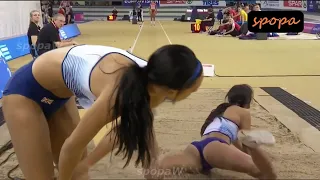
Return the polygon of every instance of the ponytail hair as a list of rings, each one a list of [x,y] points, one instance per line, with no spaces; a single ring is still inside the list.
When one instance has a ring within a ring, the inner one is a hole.
[[[150,103],[150,97],[148,89],[148,84],[166,87],[170,89],[181,91],[183,89],[191,87],[202,74],[202,65],[196,57],[192,50],[185,46],[181,45],[167,45],[158,49],[150,56],[146,67],[140,67],[137,65],[128,66],[121,78],[119,83],[115,90],[117,94],[115,96],[115,103],[111,110],[113,119],[115,119],[115,123],[116,139],[114,144],[119,144],[119,149],[115,154],[124,153],[123,159],[127,158],[126,164],[123,166],[126,167],[131,159],[134,151],[138,151],[138,156],[135,162],[136,166],[141,163],[143,167],[150,167],[151,157],[150,149],[154,139],[153,125],[154,119]],[[117,118],[121,117],[121,122],[118,123]]]
[[[151,160],[150,151],[148,145],[153,139],[153,123],[154,117],[150,105],[150,97],[147,88],[148,79],[147,78],[147,67],[142,68],[137,65],[131,65],[125,72],[121,78],[119,85],[117,89],[117,93],[114,106],[112,110],[113,112],[113,119],[116,119],[115,123],[116,123],[115,129],[116,133],[117,144],[119,144],[119,148],[115,155],[117,155],[120,153],[124,153],[123,159],[127,158],[126,164],[123,166],[126,167],[128,165],[132,157],[134,151],[137,150],[138,152],[138,156],[135,162],[136,167],[140,162],[144,166],[148,166]],[[118,119],[121,115],[121,121],[118,125],[117,117]]]
[[[228,107],[232,106],[232,104],[228,103],[223,103],[221,104],[215,109],[211,112],[205,121],[201,128],[200,135],[203,136],[203,134],[208,125],[217,117],[221,115],[225,112]]]

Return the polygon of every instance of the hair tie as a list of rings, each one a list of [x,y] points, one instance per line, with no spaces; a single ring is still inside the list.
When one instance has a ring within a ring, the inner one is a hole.
[[[199,60],[197,60],[197,64],[196,68],[193,73],[191,77],[186,81],[183,87],[183,88],[190,85],[193,81],[197,79],[202,71],[202,65]]]
[[[197,66],[194,72],[193,71],[193,75],[189,78],[189,81],[193,81],[194,80],[198,77],[201,72],[202,67],[200,66],[202,66],[199,60],[197,60]]]

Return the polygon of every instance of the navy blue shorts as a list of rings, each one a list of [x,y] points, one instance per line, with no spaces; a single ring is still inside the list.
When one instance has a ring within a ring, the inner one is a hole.
[[[16,94],[24,96],[36,102],[41,108],[46,118],[49,119],[51,115],[55,112],[66,103],[69,99],[70,98],[60,98],[56,96],[51,92],[42,87],[36,80],[33,75],[32,71],[32,67],[35,60],[33,60],[16,71],[13,75],[9,80],[3,93],[4,97],[12,94]]]
[[[216,141],[220,141],[218,142],[229,144],[223,140],[219,138],[211,137],[204,139],[200,141],[195,141],[190,144],[194,145],[198,150],[200,155],[202,167],[204,171],[211,170],[213,168],[205,159],[203,153],[203,151],[206,146],[207,145],[211,142]]]

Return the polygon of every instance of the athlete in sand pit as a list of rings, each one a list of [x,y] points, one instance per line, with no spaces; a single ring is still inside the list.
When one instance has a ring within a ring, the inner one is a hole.
[[[167,170],[177,168],[188,167],[188,172],[196,173],[197,172],[206,172],[212,169],[213,167],[247,173],[253,177],[262,178],[275,178],[276,176],[270,162],[262,150],[257,146],[261,144],[272,144],[275,142],[273,136],[268,132],[260,130],[261,131],[250,131],[251,121],[251,117],[249,112],[250,104],[252,100],[253,92],[250,86],[246,85],[236,85],[229,90],[226,96],[228,103],[220,104],[209,116],[205,122],[201,130],[202,140],[194,142],[185,149],[181,154],[169,155],[163,158],[159,163],[154,163],[160,167],[154,166],[153,168],[165,169],[161,172],[168,172]],[[78,165],[80,169],[86,169],[92,166],[115,148],[118,148],[115,131],[111,131],[108,135],[103,138],[93,152]],[[159,177],[154,177],[146,176],[149,178],[161,178]]]
[[[227,103],[222,103],[214,110],[211,113],[201,128],[201,140],[192,142],[183,152],[172,155],[165,156],[159,163],[159,169],[163,169],[166,170],[176,168],[186,168],[186,171],[192,173],[203,172],[207,172],[214,168],[230,170],[246,173],[254,177],[261,179],[275,179],[276,177],[274,170],[271,163],[266,155],[259,146],[262,144],[274,144],[275,140],[271,133],[261,130],[250,131],[251,119],[249,110],[253,95],[253,92],[250,86],[246,85],[234,85],[226,95]]]
[[[148,62],[121,49],[106,46],[84,45],[60,48],[45,53],[16,71],[7,84],[3,99],[3,112],[12,140],[19,164],[24,176],[28,180],[46,180],[53,179],[54,175],[53,161],[58,165],[59,175],[58,180],[89,180],[88,169],[77,166],[81,159],[86,156],[86,146],[100,130],[104,126],[115,119],[115,131],[119,146],[118,152],[124,153],[128,164],[135,150],[138,154],[136,164],[142,163],[143,167],[148,168],[154,163],[157,157],[157,144],[154,137],[152,108],[156,107],[166,99],[172,100],[173,102],[183,100],[198,89],[203,79],[201,63],[190,49],[181,45],[167,45],[160,48],[151,55]],[[75,102],[74,95],[78,98],[79,103],[84,107],[90,107],[80,121],[79,113]],[[121,124],[116,122],[118,117],[121,117]]]

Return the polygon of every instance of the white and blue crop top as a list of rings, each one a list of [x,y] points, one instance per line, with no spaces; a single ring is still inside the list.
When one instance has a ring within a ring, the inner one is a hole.
[[[62,64],[62,73],[64,81],[66,85],[75,95],[78,99],[80,105],[85,108],[89,108],[93,103],[96,99],[95,95],[91,92],[90,81],[91,73],[95,67],[103,58],[109,54],[114,53],[120,54],[126,57],[130,60],[137,64],[138,66],[143,67],[147,65],[147,61],[131,54],[124,50],[112,47],[107,46],[95,45],[79,45],[71,48],[65,57]]]
[[[218,116],[220,117],[215,117],[213,121],[208,125],[203,134],[204,135],[210,134],[210,133],[214,132],[218,132],[223,134],[229,137],[232,143],[233,142],[237,140],[237,137],[239,128],[237,124],[236,124],[232,121],[224,117]]]

